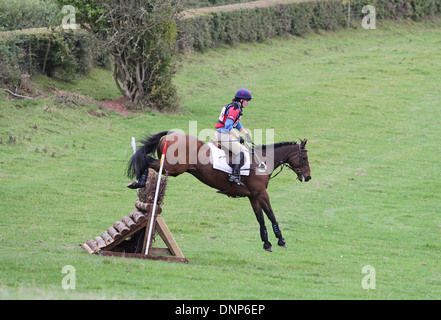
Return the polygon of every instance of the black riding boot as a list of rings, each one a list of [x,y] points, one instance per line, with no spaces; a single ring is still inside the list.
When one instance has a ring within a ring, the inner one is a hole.
[[[240,169],[243,164],[244,160],[244,156],[243,152],[240,152],[239,159],[240,160],[237,164],[237,161],[233,161],[233,163],[229,165],[232,167],[232,173],[229,178],[229,181],[232,182],[236,183],[239,186],[244,186],[244,185],[240,180]]]
[[[244,186],[244,185],[240,180],[240,164],[233,164],[232,167],[233,171],[229,178],[229,181],[232,182],[236,183],[239,186]]]

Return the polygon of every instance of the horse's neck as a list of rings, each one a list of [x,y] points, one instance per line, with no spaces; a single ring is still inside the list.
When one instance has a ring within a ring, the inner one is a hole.
[[[281,146],[275,149],[274,151],[275,165],[275,169],[279,166],[287,162],[289,158],[293,151],[293,145],[287,145],[285,146]]]
[[[274,146],[274,148],[272,151],[273,146],[266,146],[266,149],[264,157],[268,165],[268,162],[272,162],[273,166],[273,168],[268,168],[273,171],[275,170],[283,164],[287,162],[291,155],[296,152],[296,145],[284,145],[282,146]]]

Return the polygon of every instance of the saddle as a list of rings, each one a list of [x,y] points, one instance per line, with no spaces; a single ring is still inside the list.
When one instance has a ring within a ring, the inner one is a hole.
[[[219,170],[227,173],[232,174],[232,168],[230,163],[232,163],[231,154],[226,154],[224,150],[220,147],[218,142],[211,140],[208,144],[210,148],[210,159],[213,169]],[[244,160],[241,164],[240,175],[243,176],[248,176],[250,173],[250,157],[248,152],[244,152]]]
[[[222,149],[222,146],[220,142],[212,140],[210,140],[210,144],[211,143],[217,147],[220,150],[224,151],[225,154],[225,150]],[[232,164],[232,153],[230,152],[228,152],[228,156],[226,153],[225,155],[227,163],[231,166]],[[245,161],[241,161],[241,166],[243,166],[244,162]]]

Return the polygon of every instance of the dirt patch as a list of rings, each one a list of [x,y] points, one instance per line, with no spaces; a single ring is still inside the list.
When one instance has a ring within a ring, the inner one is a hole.
[[[198,15],[215,11],[228,11],[240,9],[245,8],[257,8],[266,7],[279,4],[285,4],[299,2],[314,1],[312,0],[263,0],[261,1],[255,1],[244,3],[240,3],[228,5],[219,6],[211,7],[206,7],[194,9],[191,9],[184,11],[184,18],[190,18]]]
[[[130,109],[130,105],[132,104],[129,98],[123,97],[122,97],[112,100],[103,100],[101,103],[104,108],[110,110],[114,111],[119,114],[126,116],[130,114],[132,114],[139,113]]]

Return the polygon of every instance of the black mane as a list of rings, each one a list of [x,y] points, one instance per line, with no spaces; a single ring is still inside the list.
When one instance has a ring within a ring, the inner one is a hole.
[[[291,145],[297,145],[297,142],[295,141],[291,141],[293,142],[281,142],[271,145],[260,145],[254,146],[253,150],[254,149],[257,149],[262,151],[263,152],[267,151],[266,150],[269,146],[273,146],[274,149],[284,146]]]

